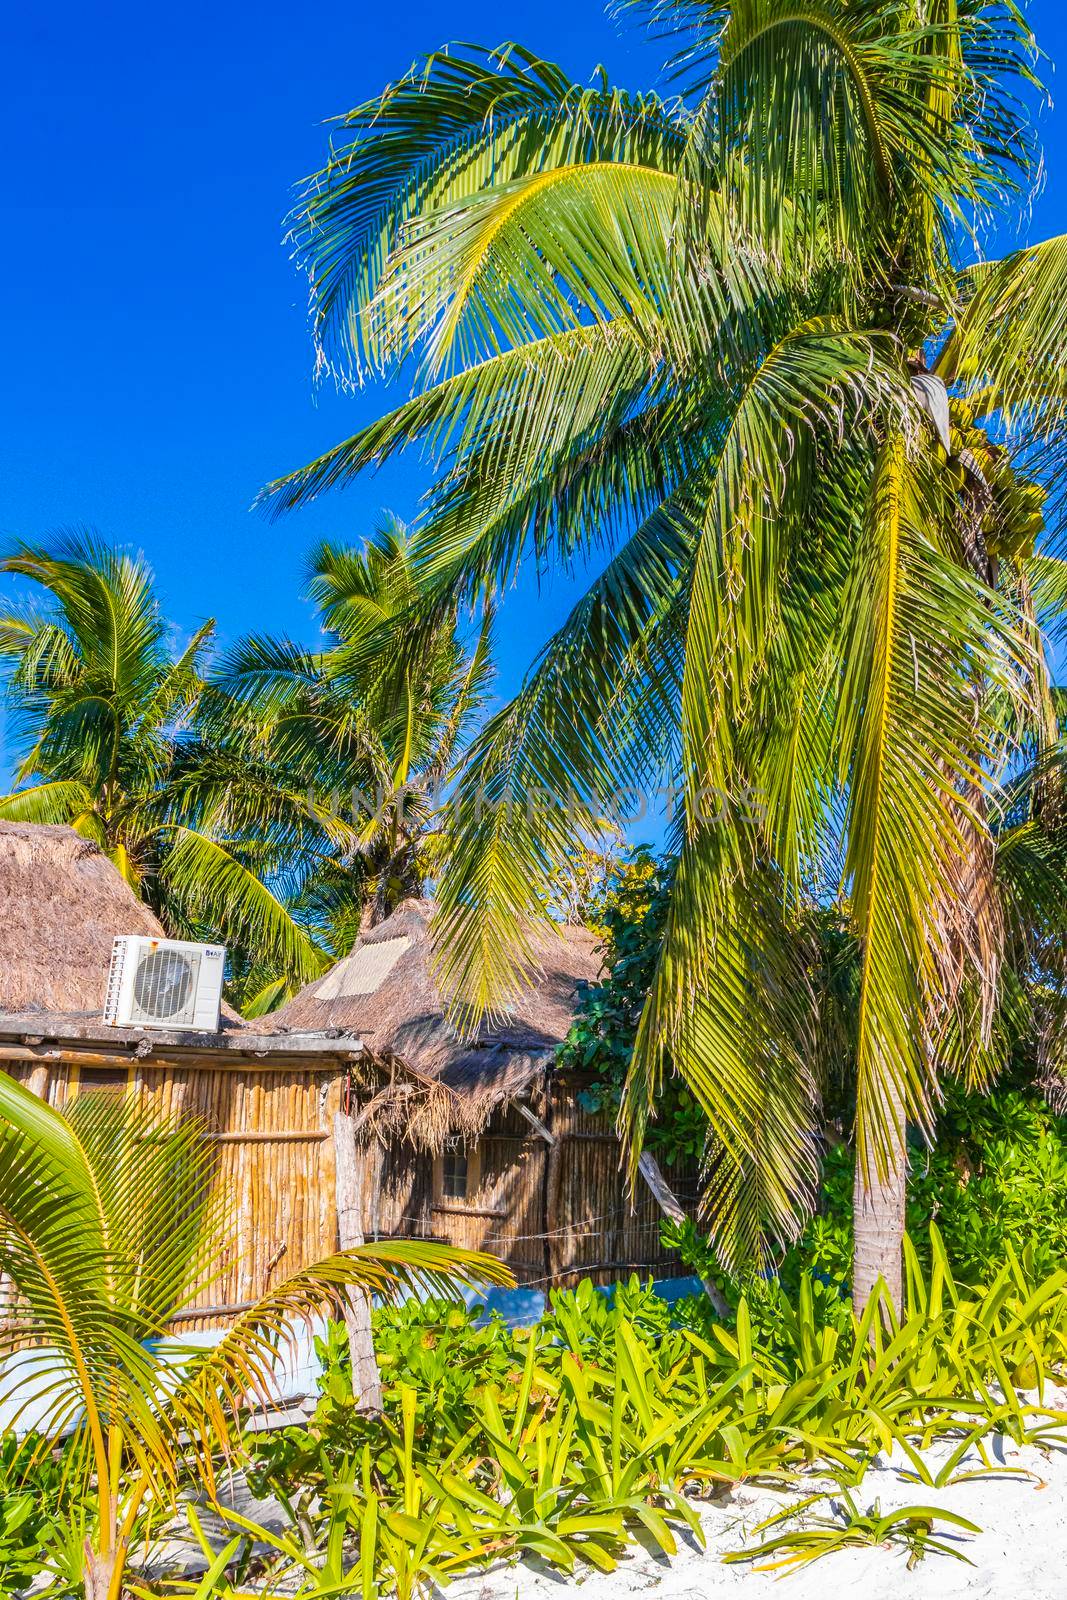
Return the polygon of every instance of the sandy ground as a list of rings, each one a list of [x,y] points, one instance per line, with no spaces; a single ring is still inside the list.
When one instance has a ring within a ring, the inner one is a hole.
[[[879,1460],[852,1494],[859,1511],[868,1512],[878,1501],[882,1513],[905,1506],[939,1507],[967,1518],[982,1530],[974,1535],[940,1524],[934,1531],[968,1561],[931,1551],[909,1571],[909,1549],[897,1546],[838,1550],[819,1560],[781,1572],[759,1571],[760,1561],[725,1565],[721,1556],[805,1523],[792,1520],[761,1536],[752,1531],[768,1516],[832,1483],[814,1477],[793,1489],[771,1490],[748,1484],[713,1501],[694,1502],[706,1536],[703,1550],[688,1531],[679,1531],[677,1553],[669,1559],[656,1549],[634,1544],[610,1575],[581,1564],[571,1577],[530,1560],[456,1578],[439,1592],[439,1600],[617,1600],[647,1596],[649,1600],[701,1600],[733,1595],[745,1600],[915,1600],[993,1600],[1067,1600],[1067,1426],[1061,1428],[1062,1444],[1041,1450],[992,1435],[985,1450],[996,1471],[990,1475],[973,1450],[954,1468],[956,1474],[983,1473],[939,1489],[907,1479],[912,1464],[901,1455]],[[203,1570],[203,1557],[184,1537],[156,1547],[154,1570]],[[234,1503],[245,1515],[281,1531],[287,1520],[279,1507],[269,1502],[253,1502],[239,1477],[233,1483]],[[205,1511],[202,1521],[217,1549],[226,1542],[230,1532]],[[934,1477],[954,1446],[932,1446],[923,1457]],[[1067,1414],[1067,1388],[1047,1390],[1043,1405]],[[830,1515],[829,1502],[811,1508],[816,1515]]]
[[[930,1600],[959,1596],[974,1600],[1067,1600],[1067,1449],[1046,1452],[1002,1441],[996,1453],[1002,1466],[1025,1470],[1034,1476],[1003,1476],[960,1482],[940,1490],[905,1480],[899,1468],[907,1463],[888,1462],[870,1470],[854,1497],[862,1512],[879,1500],[883,1512],[908,1505],[938,1506],[964,1516],[984,1530],[976,1535],[943,1533],[974,1565],[931,1552],[909,1572],[907,1550],[883,1547],[841,1551],[783,1574],[752,1570],[755,1564],[723,1565],[721,1555],[745,1545],[754,1526],[785,1504],[788,1496],[744,1486],[729,1499],[700,1508],[707,1548],[680,1538],[678,1554],[670,1560],[636,1546],[612,1575],[586,1570],[570,1579],[524,1564],[453,1582],[446,1591],[448,1600],[619,1600],[627,1596],[648,1596],[650,1600],[696,1600],[732,1594],[747,1600],[826,1600],[845,1595],[869,1600]],[[932,1449],[925,1458],[932,1467],[950,1451]],[[964,1460],[960,1471],[981,1467],[979,1459]]]

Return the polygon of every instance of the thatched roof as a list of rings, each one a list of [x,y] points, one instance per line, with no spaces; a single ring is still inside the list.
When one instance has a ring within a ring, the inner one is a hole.
[[[0,822],[0,1059],[5,1041],[40,1052],[42,1059],[50,1059],[66,1049],[103,1049],[117,1058],[146,1059],[158,1052],[226,1052],[220,1060],[256,1058],[348,1059],[361,1052],[359,1041],[327,1028],[296,1040],[254,1023],[245,1023],[225,1004],[217,1033],[108,1026],[102,1017],[114,938],[125,934],[164,939],[165,931],[148,907],[133,893],[103,852],[69,827]]]
[[[122,933],[163,938],[162,928],[150,910],[133,893],[100,849],[67,827],[0,822],[0,1011],[100,1011],[103,1005],[113,942]]]
[[[502,1024],[486,1028],[474,1043],[459,1038],[449,1023],[446,1002],[434,977],[429,924],[435,907],[428,901],[407,900],[383,923],[365,933],[348,956],[258,1025],[290,1034],[331,1028],[358,1036],[374,1062],[407,1070],[415,1081],[394,1082],[389,1098],[396,1125],[421,1142],[435,1145],[449,1124],[473,1131],[501,1104],[527,1098],[540,1083],[556,1048],[565,1038],[576,1010],[578,982],[596,980],[602,967],[597,942],[588,930],[567,928],[543,943],[537,979]]]

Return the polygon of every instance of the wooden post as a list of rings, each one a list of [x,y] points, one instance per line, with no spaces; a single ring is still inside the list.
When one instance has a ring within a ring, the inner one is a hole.
[[[639,1158],[639,1169],[649,1189],[663,1212],[672,1223],[680,1224],[687,1220],[684,1211],[668,1185],[653,1155],[645,1150]],[[711,1280],[701,1277],[703,1288],[718,1315],[727,1315],[730,1307],[719,1289]]]
[[[546,1292],[559,1284],[562,1265],[562,1254],[559,1221],[563,1174],[563,1153],[564,1133],[569,1124],[569,1119],[557,1126],[557,1086],[549,1073],[548,1078],[545,1113],[548,1124],[535,1123],[534,1115],[520,1105],[526,1120],[543,1132],[547,1145],[543,1184],[543,1211],[544,1217]]]
[[[339,1247],[344,1251],[364,1244],[362,1161],[357,1145],[355,1118],[338,1110],[334,1117],[335,1184]],[[383,1403],[382,1385],[373,1344],[370,1297],[363,1291],[352,1289],[345,1296],[345,1322],[349,1340],[353,1385],[358,1397],[358,1409],[362,1411],[381,1411]]]
[[[49,1097],[49,1088],[51,1069],[46,1063],[35,1065],[30,1074],[26,1085],[30,1092],[42,1100],[47,1101]]]

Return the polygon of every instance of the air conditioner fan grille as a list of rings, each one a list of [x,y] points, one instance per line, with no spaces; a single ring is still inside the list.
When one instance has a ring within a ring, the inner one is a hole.
[[[134,988],[136,1004],[145,1015],[162,1019],[174,1017],[186,1009],[193,991],[195,975],[192,962],[184,955],[174,950],[157,950],[149,953],[139,963]]]

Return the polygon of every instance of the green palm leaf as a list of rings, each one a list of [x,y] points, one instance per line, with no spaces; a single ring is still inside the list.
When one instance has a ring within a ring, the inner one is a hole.
[[[4,1354],[31,1341],[35,1346],[32,1378],[17,1364],[7,1366],[2,1402],[43,1407],[42,1439],[52,1445],[71,1434],[67,1459],[98,1507],[97,1528],[85,1551],[100,1592],[118,1595],[134,1519],[142,1507],[165,1521],[175,1506],[179,1485],[192,1469],[211,1490],[218,1460],[230,1450],[248,1408],[275,1395],[278,1366],[295,1324],[336,1308],[351,1288],[386,1296],[415,1287],[450,1293],[455,1282],[510,1283],[510,1273],[490,1258],[417,1241],[365,1247],[304,1268],[236,1320],[213,1350],[199,1353],[171,1346],[162,1338],[173,1315],[211,1281],[232,1231],[226,1197],[214,1188],[215,1149],[195,1120],[155,1118],[126,1098],[79,1097],[69,1120],[0,1074],[0,1267],[17,1291],[4,1328]]]

